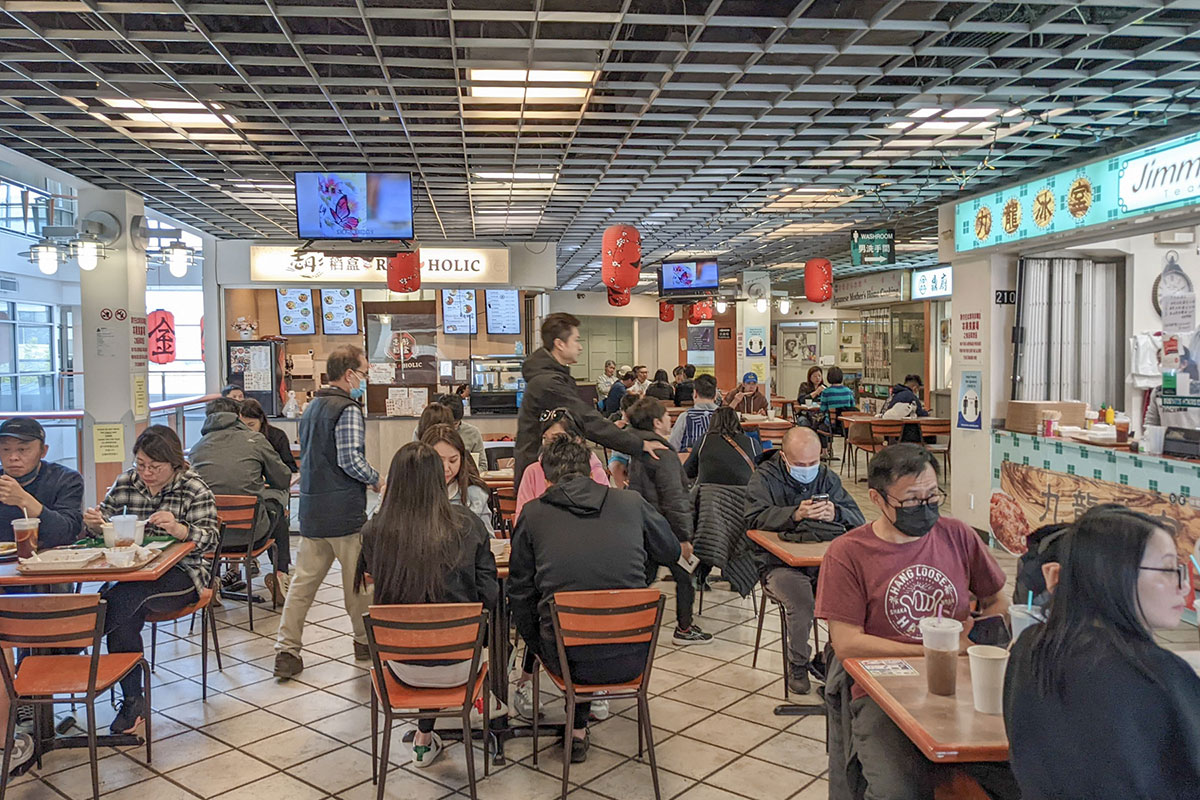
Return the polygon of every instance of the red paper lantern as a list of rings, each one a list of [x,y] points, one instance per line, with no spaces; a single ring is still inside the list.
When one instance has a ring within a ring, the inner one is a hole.
[[[661,322],[669,323],[675,320],[675,309],[673,304],[662,301],[659,302],[659,318]]]
[[[148,357],[151,362],[158,364],[170,363],[176,361],[176,339],[174,315],[168,311],[160,309],[148,314],[146,331],[147,339]]]
[[[699,302],[701,316],[703,320],[713,320],[715,315],[715,308],[713,300],[710,299]]]
[[[387,282],[389,290],[401,293],[407,293],[419,290],[421,285],[420,268],[420,257],[419,250],[398,253],[387,260]]]
[[[637,229],[630,225],[613,225],[604,231],[602,243],[602,281],[606,287],[627,290],[636,286],[640,278],[641,256],[640,234]]]
[[[629,289],[618,289],[610,287],[607,289],[608,297],[608,303],[612,306],[618,307],[628,305],[631,298]]]
[[[805,266],[804,279],[806,298],[809,302],[821,303],[829,300],[832,296],[832,263],[826,258],[815,258],[807,261]]]
[[[700,303],[689,305],[688,312],[688,323],[692,325],[697,325],[704,319],[702,310],[700,308]]]

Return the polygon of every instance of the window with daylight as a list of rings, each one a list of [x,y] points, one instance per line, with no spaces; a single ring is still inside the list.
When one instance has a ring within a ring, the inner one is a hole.
[[[179,287],[159,287],[148,289],[146,295],[147,314],[160,308],[174,314],[176,361],[164,364],[149,363],[149,394],[151,402],[166,401],[205,394],[205,377],[201,341],[201,321],[203,314],[203,286],[183,286]]]
[[[53,306],[16,302],[0,302],[0,411],[50,411],[58,408],[56,343],[55,310]]]

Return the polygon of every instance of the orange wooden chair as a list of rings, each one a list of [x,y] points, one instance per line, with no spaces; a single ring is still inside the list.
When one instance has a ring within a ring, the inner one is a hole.
[[[777,421],[766,420],[758,423],[758,429],[760,440],[764,445],[769,441],[773,447],[778,448],[782,446],[783,439],[788,430],[794,427],[792,423],[785,420]]]
[[[241,532],[249,543],[254,542],[254,532],[260,511],[260,498],[249,495],[214,495],[218,517],[227,533],[233,531]],[[245,600],[247,604],[249,629],[253,632],[253,606],[257,599],[252,589],[251,564],[262,554],[275,546],[274,539],[269,537],[260,545],[249,544],[244,548],[224,549],[219,560],[214,562],[214,567],[218,572],[220,566],[226,562],[240,562],[246,588],[244,594],[221,589],[221,597],[237,600]],[[277,607],[272,595],[273,609]]]
[[[777,606],[780,618],[781,642],[783,661],[783,690],[785,702],[789,697],[788,680],[790,672],[790,667],[788,656],[787,620],[783,605],[779,598],[768,590],[765,580],[761,580],[759,585],[762,595],[759,606],[757,622],[756,637],[752,659],[752,668],[756,668],[766,613],[766,607],[768,600]],[[819,624],[814,617],[813,624],[813,658],[818,657],[821,653]]]
[[[511,538],[515,525],[517,491],[515,487],[510,486],[494,489],[497,513],[501,523],[496,526],[496,535],[500,538]]]
[[[638,704],[638,758],[642,755],[644,741],[648,752],[656,800],[661,799],[648,702],[648,686],[666,598],[656,588],[559,592],[550,600],[550,610],[562,676],[546,670],[550,678],[564,693],[566,700],[566,718],[563,749],[562,800],[566,800],[569,788],[571,726],[577,700],[592,701],[601,692],[604,699],[636,699]],[[567,647],[642,642],[649,644],[645,666],[640,675],[626,683],[603,685],[576,685],[572,679],[566,652]],[[539,715],[535,713],[533,724],[533,765],[537,767],[538,749]],[[539,668],[533,672],[533,698],[539,698]]]
[[[99,798],[99,790],[95,701],[100,693],[107,691],[133,670],[140,668],[144,671],[145,704],[147,709],[145,734],[146,764],[151,764],[151,678],[149,666],[141,653],[100,654],[106,605],[97,594],[0,594],[0,649],[32,648],[34,653],[23,658],[15,671],[6,658],[0,658],[0,670],[9,702],[9,713],[6,726],[3,763],[0,769],[0,799],[5,796],[19,704],[52,705],[56,703],[83,703],[87,710],[87,733],[93,797]],[[47,648],[89,648],[91,652],[79,655],[40,655],[36,652]],[[35,739],[41,740],[41,729],[35,731]]]
[[[364,617],[372,662],[371,683],[372,782],[376,783],[378,800],[384,799],[392,730],[396,718],[414,720],[424,717],[461,717],[471,800],[476,800],[476,782],[470,721],[471,708],[479,697],[483,703],[484,775],[488,775],[487,739],[489,724],[488,663],[480,663],[488,614],[480,602],[449,604],[397,605],[372,605]],[[464,685],[448,688],[417,688],[401,683],[385,665],[389,661],[419,662],[431,660],[470,660],[469,679]],[[381,705],[384,717],[381,749],[376,750],[379,737],[378,714]]]
[[[868,468],[871,455],[881,449],[885,444],[882,440],[878,439],[873,433],[870,419],[852,418],[842,417],[846,432],[845,445],[848,450],[848,459],[853,468],[853,477],[857,482],[858,468],[858,455],[860,451],[867,454]],[[842,468],[844,474],[847,463],[845,452]]]
[[[158,623],[174,621],[186,617],[192,617],[192,624],[194,628],[194,614],[201,614],[202,675],[202,700],[207,700],[208,637],[210,632],[219,672],[223,670],[219,645],[213,600],[220,589],[220,573],[218,566],[221,562],[222,547],[225,529],[221,524],[217,545],[212,555],[212,564],[210,585],[200,593],[197,601],[178,610],[147,614],[145,620],[151,624],[151,645],[150,670],[154,671],[156,660],[156,644]]]
[[[947,436],[947,441],[943,443],[939,442],[924,445],[931,453],[942,456],[947,480],[949,476],[951,467],[950,456],[950,438],[952,434],[951,419],[921,418],[919,422],[922,436]]]

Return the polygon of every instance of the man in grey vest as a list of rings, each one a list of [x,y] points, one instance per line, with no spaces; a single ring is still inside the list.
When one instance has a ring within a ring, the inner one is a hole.
[[[365,458],[365,419],[360,403],[365,393],[368,365],[363,348],[349,344],[334,349],[327,358],[326,370],[329,386],[318,391],[305,410],[299,425],[301,455],[299,515],[300,519],[300,545],[293,578],[285,601],[277,636],[274,676],[286,680],[299,674],[304,667],[300,655],[303,627],[309,609],[335,558],[341,566],[345,607],[353,627],[355,659],[366,660],[369,654],[363,616],[370,602],[370,592],[356,593],[352,584],[361,548],[360,530],[366,519],[366,488],[382,493],[381,479]]]

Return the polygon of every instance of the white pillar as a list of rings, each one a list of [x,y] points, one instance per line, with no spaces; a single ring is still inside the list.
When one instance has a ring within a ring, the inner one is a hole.
[[[737,303],[738,325],[737,330],[738,342],[737,379],[739,383],[746,372],[755,372],[765,395],[769,400],[771,394],[770,350],[771,346],[771,285],[769,273],[765,271],[743,271],[740,276],[742,294],[749,298],[748,302]],[[757,301],[761,298],[767,302],[762,312],[757,309]],[[754,348],[761,343],[761,348]]]

